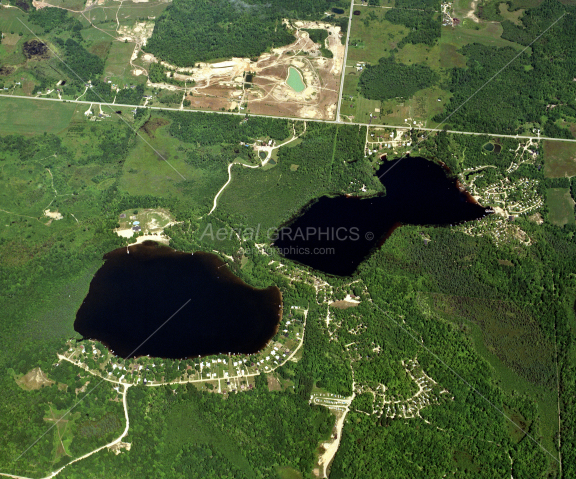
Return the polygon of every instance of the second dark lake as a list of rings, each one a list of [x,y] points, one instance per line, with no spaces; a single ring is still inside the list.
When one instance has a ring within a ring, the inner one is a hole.
[[[77,313],[74,329],[86,338],[100,341],[117,355],[125,358],[147,355],[157,357],[178,359],[224,353],[254,354],[262,349],[277,331],[282,312],[282,299],[280,289],[272,286],[266,289],[253,288],[234,275],[225,263],[216,256],[208,253],[182,253],[150,241],[141,244],[114,250],[104,256],[105,261],[92,280],[88,294]]]
[[[479,219],[489,214],[489,210],[480,205],[461,187],[456,179],[450,178],[443,167],[420,157],[408,157],[401,159],[385,162],[376,174],[386,189],[387,194],[365,199],[345,196],[323,197],[307,206],[301,215],[281,229],[274,244],[283,256],[329,274],[340,276],[352,275],[361,262],[393,232],[395,228],[403,224],[448,226]]]

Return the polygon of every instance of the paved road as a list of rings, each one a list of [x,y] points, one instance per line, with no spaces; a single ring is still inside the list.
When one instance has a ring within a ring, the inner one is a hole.
[[[350,7],[349,21],[347,31],[345,47],[345,52],[343,60],[341,81],[339,91],[339,97],[337,105],[336,121],[340,122],[340,112],[344,85],[346,69],[347,61],[347,56],[349,43],[350,33],[352,25],[352,18],[354,7],[354,0],[352,0]]]
[[[178,111],[192,113],[201,113],[229,115],[245,117],[245,116],[292,120],[311,122],[329,123],[338,124],[337,120],[326,120],[278,116],[216,111],[190,110],[181,110],[178,108],[147,106],[150,110],[173,111]],[[12,95],[0,94],[0,98],[4,97],[14,99],[18,99],[32,101],[42,101],[65,102],[89,105],[99,105],[108,107],[113,111],[119,107],[136,108],[144,108],[140,105],[114,104],[99,102],[93,102],[81,100],[62,100],[54,98],[30,97]],[[566,139],[537,136],[512,135],[451,130],[444,130],[449,133],[480,136],[484,135],[499,138],[504,138],[542,140],[549,140],[576,143],[576,139]],[[343,124],[399,129],[410,129],[410,126],[372,124],[362,123],[346,122]],[[444,129],[419,127],[417,130],[424,131],[442,131]]]

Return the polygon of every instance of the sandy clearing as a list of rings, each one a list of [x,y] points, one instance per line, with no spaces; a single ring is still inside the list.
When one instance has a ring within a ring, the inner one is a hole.
[[[50,210],[48,209],[44,211],[44,216],[48,217],[54,220],[59,220],[63,219],[63,215],[60,213],[56,211],[54,212],[50,212]]]
[[[166,236],[163,234],[149,234],[151,235],[146,235],[138,236],[136,239],[135,243],[131,243],[127,246],[132,246],[138,244],[140,244],[146,241],[153,241],[161,243],[168,245],[169,243],[170,238]]]
[[[466,12],[465,18],[468,18],[472,20],[476,23],[480,23],[480,19],[475,15],[476,8],[478,3],[478,0],[473,0],[471,3],[470,7],[470,11]]]
[[[41,388],[45,385],[50,385],[54,384],[54,381],[50,380],[47,376],[41,369],[42,368],[37,367],[32,369],[28,373],[16,380],[16,382],[22,389],[29,390],[37,390]]]

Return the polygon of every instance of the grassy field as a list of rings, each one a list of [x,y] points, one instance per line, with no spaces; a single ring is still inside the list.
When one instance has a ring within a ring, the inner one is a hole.
[[[36,34],[40,35],[43,33],[43,29],[37,25],[28,22],[28,16],[20,10],[15,8],[5,9],[1,9],[0,22],[0,31],[5,32],[18,34],[21,33],[25,35],[30,35],[30,30]]]
[[[80,11],[84,9],[85,4],[85,0],[51,0],[50,5],[57,7],[65,8],[71,10]]]
[[[501,38],[503,29],[500,23],[490,23],[476,24],[470,20],[466,19],[461,26],[455,28],[449,27],[443,27],[440,42],[450,44],[460,48],[465,45],[475,43],[479,43],[487,46],[500,47],[511,47],[520,50],[526,48],[519,44]],[[531,54],[531,49],[527,48],[526,54]]]
[[[112,42],[106,61],[104,71],[104,75],[107,79],[118,85],[134,84],[137,78],[131,75],[131,69],[130,62],[131,56],[134,50],[134,44],[118,42]]]
[[[466,60],[464,56],[458,52],[458,46],[451,43],[440,43],[432,47],[422,44],[407,44],[399,51],[396,58],[400,62],[408,65],[413,64],[422,63],[427,65],[434,70],[441,72],[445,69],[460,67],[462,68],[466,66]]]
[[[383,18],[388,10],[378,8],[374,9],[363,8],[360,16],[353,16],[352,26],[350,33],[350,42],[347,60],[348,65],[354,65],[358,62],[377,63],[380,58],[390,56],[390,50],[395,48],[397,43],[405,36],[409,33],[407,28],[402,25],[394,25]],[[369,17],[376,18],[370,21]]]
[[[70,122],[73,114],[77,108],[83,108],[71,103],[67,103],[40,101],[34,101],[16,98],[12,99],[2,97],[0,100],[0,130],[4,134],[19,134],[28,135],[41,134],[45,132],[52,133],[58,133],[66,128]]]
[[[550,211],[549,214],[549,219],[551,223],[561,227],[567,224],[571,224],[572,225],[576,223],[574,213],[574,202],[571,196],[568,188],[551,188],[547,190],[546,203]]]
[[[187,152],[178,150],[182,145],[180,141],[170,136],[167,130],[168,124],[154,130],[152,137],[141,129],[135,145],[130,152],[123,166],[122,174],[119,183],[120,188],[130,194],[137,195],[149,194],[164,197],[174,195],[185,196],[192,204],[210,206],[214,197],[219,189],[227,180],[226,164],[222,164],[218,169],[199,169],[185,162]],[[165,161],[157,154],[159,153],[186,178],[185,180]],[[187,144],[185,148],[192,148]]]
[[[370,114],[376,115],[376,109],[380,109],[381,102],[376,100],[369,100],[361,96],[358,90],[358,85],[360,73],[353,69],[348,69],[344,85],[341,108],[341,114],[351,120],[359,122],[370,122]]]
[[[545,158],[544,172],[545,176],[550,178],[571,177],[576,175],[576,144],[567,142],[557,141],[544,141],[544,160]]]
[[[508,20],[517,25],[522,25],[521,18],[523,16],[525,9],[520,9],[511,11],[509,5],[502,2],[499,6],[499,12],[502,17]]]

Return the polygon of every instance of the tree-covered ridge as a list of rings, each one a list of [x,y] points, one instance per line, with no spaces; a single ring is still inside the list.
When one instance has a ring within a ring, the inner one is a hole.
[[[294,37],[282,22],[282,18],[319,18],[334,5],[340,5],[340,0],[324,0],[317,2],[310,0],[268,0],[250,0],[246,2],[232,2],[228,0],[176,0],[166,10],[156,22],[153,34],[146,46],[146,51],[152,53],[163,60],[179,66],[193,66],[196,62],[235,57],[256,57],[271,48],[287,45],[294,41]]]
[[[362,95],[366,98],[376,100],[384,100],[399,97],[408,98],[418,91],[433,85],[439,76],[426,65],[406,65],[396,62],[393,56],[389,58],[380,58],[378,65],[367,65],[360,78],[359,84]]]

